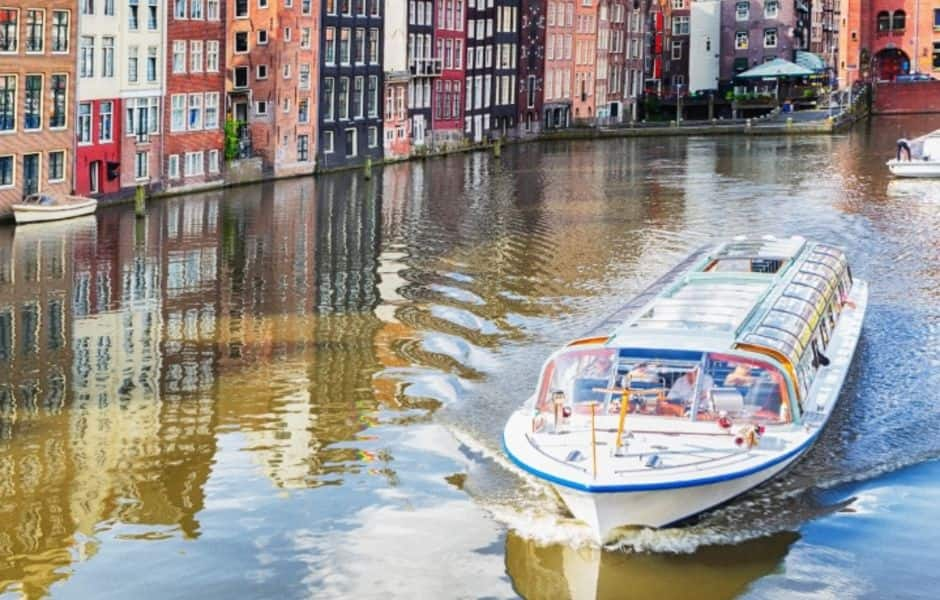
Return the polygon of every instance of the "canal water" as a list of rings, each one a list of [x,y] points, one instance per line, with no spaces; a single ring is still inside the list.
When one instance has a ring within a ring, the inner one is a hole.
[[[479,153],[387,167],[367,182],[356,172],[153,201],[144,220],[124,205],[100,209],[96,216],[48,225],[0,229],[0,597],[457,598],[715,598],[744,597],[934,598],[940,582],[940,435],[940,182],[891,181],[884,166],[897,138],[940,127],[940,119],[880,119],[837,137],[640,139],[532,144],[506,148],[500,161]],[[569,519],[549,489],[510,466],[499,449],[506,417],[531,393],[541,362],[555,347],[589,328],[702,242],[745,233],[812,236],[845,246],[856,276],[871,280],[871,303],[858,354],[832,422],[811,453],[787,474],[683,528],[635,531],[605,549],[590,546],[584,527]]]

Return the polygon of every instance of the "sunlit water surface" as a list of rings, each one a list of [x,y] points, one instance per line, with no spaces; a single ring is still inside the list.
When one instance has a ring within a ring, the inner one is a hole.
[[[940,126],[922,117],[880,120],[835,138],[705,138],[536,144],[507,148],[499,162],[480,153],[386,168],[369,182],[352,173],[154,201],[141,221],[126,207],[103,208],[93,217],[40,226],[0,229],[0,596],[293,598],[297,597],[528,598],[936,597],[940,556],[940,241],[940,182],[890,181],[883,164],[899,138]],[[856,275],[871,282],[871,303],[858,354],[833,419],[812,452],[790,472],[688,526],[664,531],[633,531],[607,549],[590,546],[585,528],[569,519],[549,489],[510,466],[500,452],[501,426],[532,389],[542,360],[558,345],[588,329],[700,243],[742,233],[799,234],[844,245]]]

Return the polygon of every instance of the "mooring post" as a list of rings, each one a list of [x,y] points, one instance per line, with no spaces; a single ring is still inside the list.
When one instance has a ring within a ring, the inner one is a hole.
[[[493,154],[494,158],[500,158],[501,154],[501,138],[497,138],[494,143],[493,148]]]
[[[143,218],[146,214],[146,192],[144,184],[140,184],[136,187],[135,196],[135,216],[138,218]]]
[[[369,181],[372,177],[372,161],[371,157],[366,157],[364,167],[364,178]]]
[[[793,121],[792,117],[788,117],[786,121],[786,125],[787,129],[792,129]]]

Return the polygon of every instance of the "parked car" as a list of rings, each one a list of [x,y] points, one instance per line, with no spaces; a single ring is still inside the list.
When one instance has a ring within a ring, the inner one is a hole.
[[[895,77],[895,82],[906,82],[927,81],[931,81],[936,79],[929,74],[923,73],[913,73],[911,74],[900,74]]]

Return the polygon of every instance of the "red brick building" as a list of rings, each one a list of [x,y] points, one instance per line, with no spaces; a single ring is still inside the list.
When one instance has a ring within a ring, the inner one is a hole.
[[[27,194],[37,192],[64,194],[71,192],[74,134],[74,111],[76,27],[73,2],[64,0],[12,0],[0,4],[0,219],[11,216],[10,206]]]
[[[465,33],[466,13],[464,0],[436,0],[434,8],[434,23],[435,56],[442,65],[441,76],[434,81],[432,108],[432,145],[438,145],[459,142],[463,136],[464,121],[463,121],[465,65]]]
[[[225,48],[225,16],[226,6],[224,2],[200,0],[173,0],[168,3],[166,49],[166,94],[164,98],[163,124],[164,138],[162,169],[165,189],[194,189],[221,179],[224,155]]]

